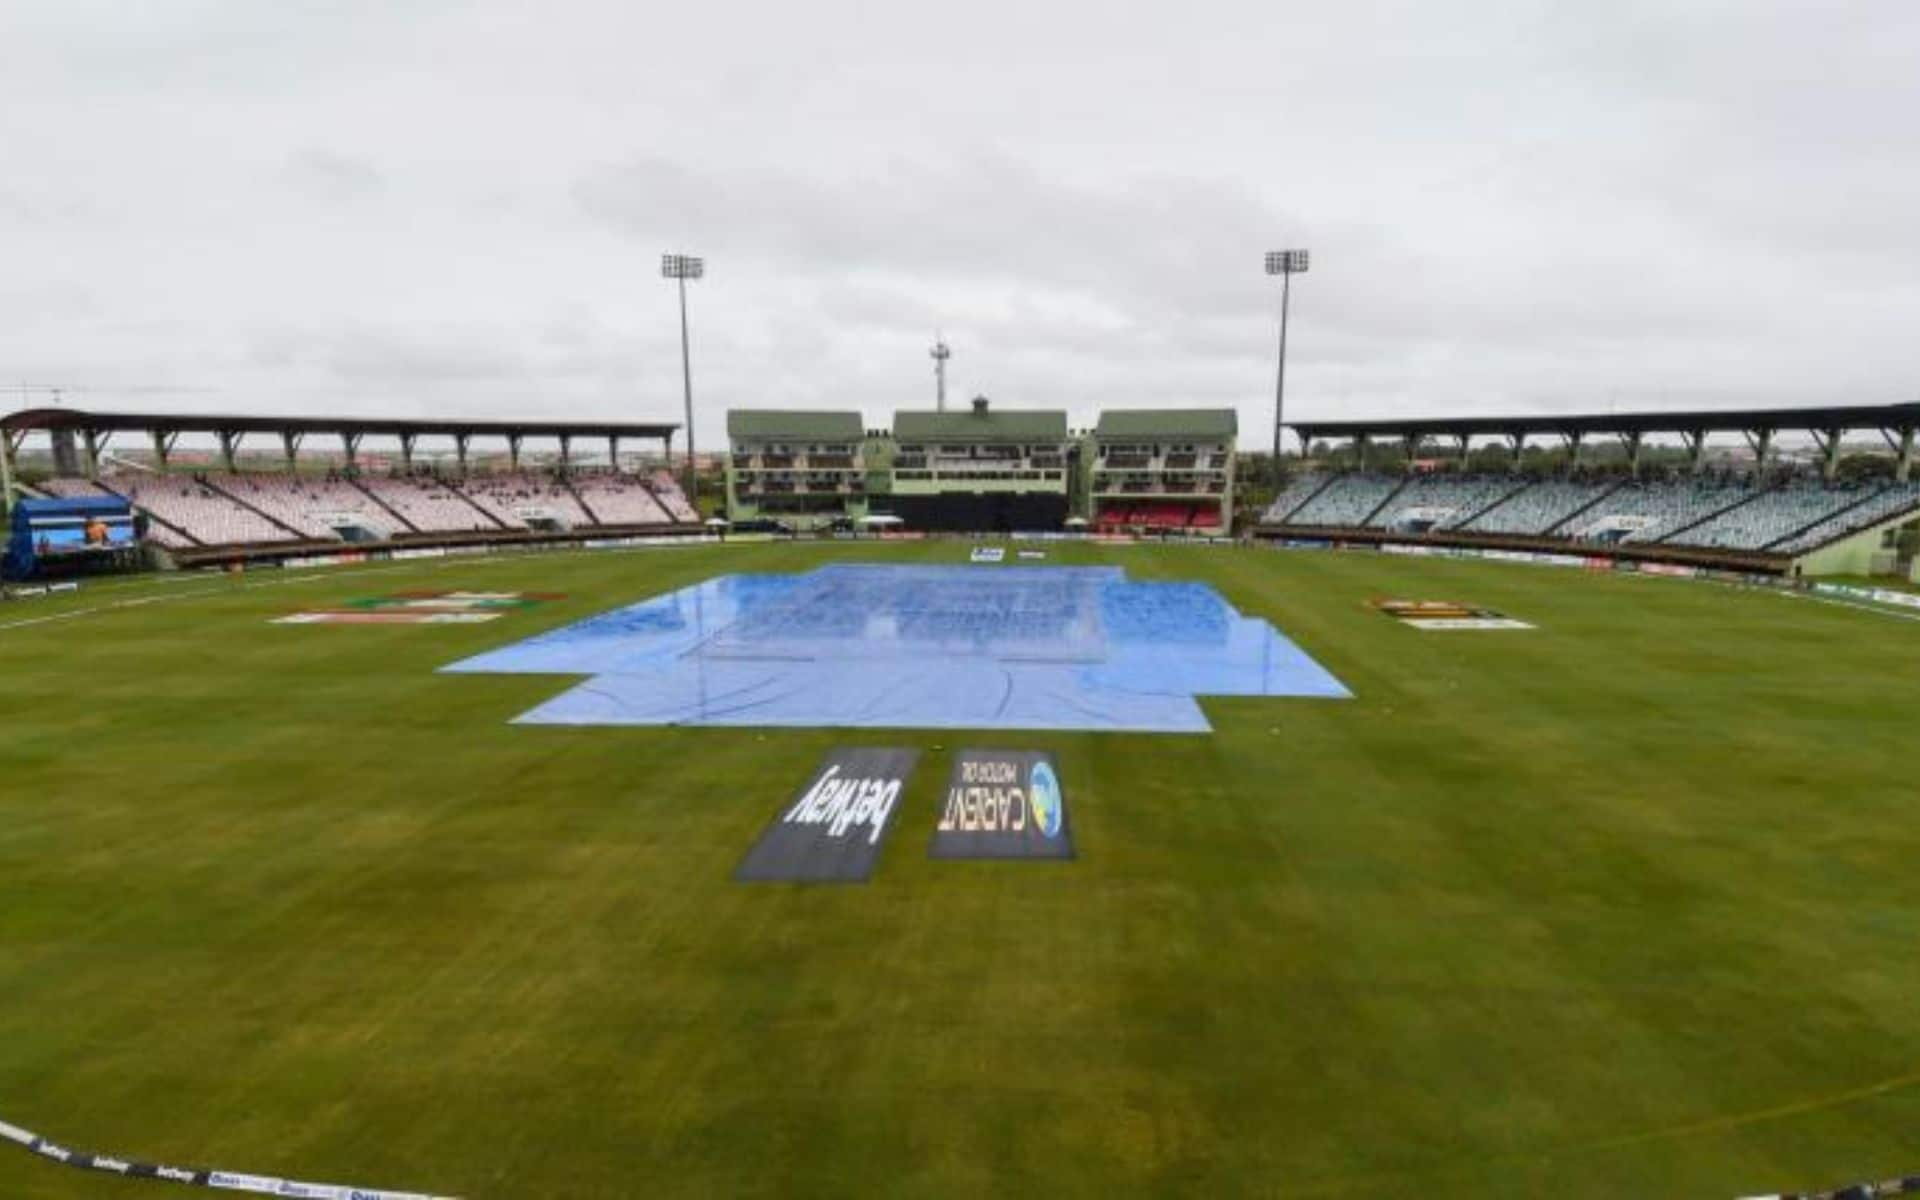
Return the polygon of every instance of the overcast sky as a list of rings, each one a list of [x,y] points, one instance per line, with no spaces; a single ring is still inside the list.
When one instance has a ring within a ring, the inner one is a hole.
[[[0,0],[0,381],[91,386],[94,407],[679,419],[678,325],[660,251],[704,253],[710,273],[693,290],[694,376],[702,444],[715,446],[727,406],[859,407],[875,425],[893,408],[931,405],[934,330],[952,344],[951,390],[1008,405],[1066,407],[1078,426],[1104,406],[1236,406],[1249,444],[1271,423],[1278,290],[1260,269],[1267,248],[1309,246],[1314,268],[1295,287],[1288,411],[1318,416],[1920,400],[1920,5],[1913,1],[1613,0],[1608,3],[1001,0],[747,3],[209,0]],[[206,388],[204,395],[112,390]]]

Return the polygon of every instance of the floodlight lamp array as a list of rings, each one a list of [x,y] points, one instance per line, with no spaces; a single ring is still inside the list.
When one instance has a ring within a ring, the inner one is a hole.
[[[663,277],[671,279],[701,279],[704,273],[704,259],[697,256],[670,253],[662,255],[661,273]]]

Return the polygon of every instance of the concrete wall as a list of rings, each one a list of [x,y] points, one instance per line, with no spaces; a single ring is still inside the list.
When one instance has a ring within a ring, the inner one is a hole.
[[[1815,577],[1831,575],[1849,575],[1866,576],[1872,573],[1875,557],[1889,553],[1883,545],[1883,532],[1897,529],[1914,518],[1909,514],[1904,514],[1796,558],[1793,564],[1793,573],[1805,577]]]

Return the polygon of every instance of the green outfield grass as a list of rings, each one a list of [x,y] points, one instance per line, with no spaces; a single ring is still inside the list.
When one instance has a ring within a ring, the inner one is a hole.
[[[563,678],[436,675],[459,657],[719,573],[801,570],[828,560],[962,561],[960,545],[892,546],[754,546],[519,557],[225,579],[153,580],[0,607],[0,622],[73,614],[0,633],[0,1117],[80,1147],[139,1158],[483,1198],[757,1195],[1720,1197],[1920,1171],[1920,825],[1914,733],[1920,710],[1920,624],[1835,605],[1707,584],[1494,564],[1230,548],[1075,548],[1054,561],[1123,563],[1138,577],[1207,580],[1243,611],[1267,617],[1347,683],[1354,701],[1208,701],[1212,736],[883,734],[925,753],[872,883],[811,888],[730,884],[731,868],[825,749],[874,732],[511,727],[507,720],[568,685]],[[1071,864],[929,862],[923,853],[951,748],[968,741],[1056,750],[1081,857]],[[409,586],[563,591],[569,598],[476,627],[274,627],[272,615]],[[83,1175],[0,1144],[0,1196],[159,1197],[172,1188]],[[1420,633],[1366,609],[1373,596],[1477,602],[1537,623],[1532,633]]]

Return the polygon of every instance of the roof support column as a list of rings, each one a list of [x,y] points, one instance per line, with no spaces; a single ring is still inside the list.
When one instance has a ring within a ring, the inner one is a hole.
[[[1510,470],[1517,474],[1521,468],[1526,439],[1525,431],[1510,431],[1506,436],[1511,448],[1510,459]]]
[[[1578,468],[1581,464],[1581,456],[1584,438],[1584,433],[1578,430],[1562,432],[1560,435],[1565,443],[1569,457],[1569,467]]]
[[[350,471],[357,468],[357,459],[358,449],[364,435],[360,433],[344,431],[340,434],[345,456],[346,466]]]
[[[1365,434],[1357,434],[1354,438],[1354,443],[1357,459],[1357,465],[1360,470],[1365,470],[1367,466],[1368,449],[1369,437]]]
[[[404,469],[409,475],[413,471],[414,451],[417,439],[417,434],[403,431],[400,435],[400,443]]]
[[[508,444],[511,469],[517,472],[520,466],[522,435],[517,433],[508,434]]]
[[[227,472],[232,473],[237,472],[236,461],[237,449],[243,435],[235,431],[222,429],[215,432],[220,446],[222,460]]]
[[[15,468],[15,454],[25,435],[23,430],[18,436],[10,431],[0,431],[0,514],[10,514],[13,501]]]
[[[1895,479],[1899,482],[1909,482],[1913,457],[1915,430],[1911,425],[1899,430],[1899,438],[1895,445],[1896,455]],[[1895,440],[1889,437],[1889,443]]]
[[[1461,470],[1465,471],[1469,465],[1471,436],[1463,433],[1457,436],[1459,451],[1459,459]]]
[[[1705,464],[1705,431],[1698,429],[1680,431],[1680,435],[1689,452],[1691,470],[1695,473],[1703,472]]]
[[[1641,455],[1644,438],[1643,432],[1635,430],[1620,434],[1623,446],[1627,454],[1631,476],[1636,477],[1640,474],[1641,462]]]
[[[1822,477],[1829,482],[1833,481],[1837,474],[1843,431],[1839,429],[1810,430],[1823,455]]]
[[[460,474],[463,478],[467,474],[468,462],[468,452],[471,435],[463,432],[455,434],[455,441],[456,455]]]
[[[1762,427],[1756,430],[1742,432],[1755,456],[1754,472],[1756,476],[1764,471],[1775,431],[1768,427]]]
[[[86,476],[89,480],[97,481],[99,476],[99,457],[110,434],[103,437],[96,429],[90,427],[83,430],[83,440],[85,455],[84,467]]]
[[[1403,468],[1410,472],[1413,468],[1413,464],[1418,455],[1420,443],[1419,435],[1407,434],[1402,437],[1404,463]]]
[[[571,459],[570,461],[571,435],[563,432],[559,437],[560,465],[563,473],[570,471]]]
[[[619,451],[620,439],[618,434],[610,434],[608,438],[609,460],[610,469],[617,474],[619,467]]]
[[[156,429],[150,432],[154,455],[163,471],[168,465],[172,448],[178,436],[177,432],[169,433]]]
[[[282,430],[281,437],[286,466],[289,473],[296,472],[298,450],[304,435],[292,430]]]

